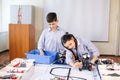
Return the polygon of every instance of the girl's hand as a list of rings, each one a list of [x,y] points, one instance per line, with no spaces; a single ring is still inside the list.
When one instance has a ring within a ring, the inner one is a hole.
[[[90,64],[92,69],[95,69],[95,65],[92,63]]]
[[[92,69],[95,69],[95,67],[96,66],[92,65]]]
[[[81,68],[82,66],[82,62],[75,62],[73,66],[73,67],[77,68]]]

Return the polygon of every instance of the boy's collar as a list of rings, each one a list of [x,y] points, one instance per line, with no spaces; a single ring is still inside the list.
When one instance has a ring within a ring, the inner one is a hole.
[[[50,27],[49,26],[48,31],[52,31]],[[57,26],[57,30],[60,30],[59,26]]]

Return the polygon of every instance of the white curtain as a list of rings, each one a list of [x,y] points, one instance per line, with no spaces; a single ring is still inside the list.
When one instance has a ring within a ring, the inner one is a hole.
[[[82,37],[89,39],[93,41],[108,41],[108,37],[109,17],[109,11],[110,1],[108,0],[44,0],[44,27],[48,27],[48,25],[46,21],[46,15],[50,12],[56,12],[58,16],[59,23],[58,25],[66,31],[71,33],[77,36]]]

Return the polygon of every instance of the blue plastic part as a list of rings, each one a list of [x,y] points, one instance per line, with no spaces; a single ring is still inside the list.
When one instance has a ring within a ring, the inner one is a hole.
[[[26,58],[29,59],[35,59],[35,63],[38,64],[50,64],[54,62],[56,58],[57,54],[57,52],[44,51],[44,56],[41,56],[39,50],[33,50],[31,51],[26,53]]]

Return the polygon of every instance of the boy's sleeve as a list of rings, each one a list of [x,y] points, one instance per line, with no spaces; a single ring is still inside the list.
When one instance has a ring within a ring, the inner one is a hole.
[[[44,47],[45,43],[45,29],[40,36],[39,40],[38,41],[38,47],[36,48],[40,49],[44,49],[45,45]]]

